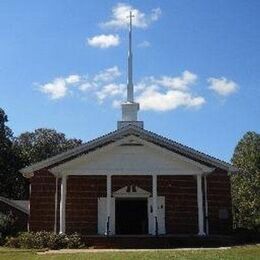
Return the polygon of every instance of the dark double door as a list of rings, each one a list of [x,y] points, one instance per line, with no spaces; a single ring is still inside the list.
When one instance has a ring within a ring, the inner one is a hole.
[[[147,199],[116,199],[115,204],[115,216],[116,230],[116,234],[147,234],[148,232],[148,224],[147,203]]]

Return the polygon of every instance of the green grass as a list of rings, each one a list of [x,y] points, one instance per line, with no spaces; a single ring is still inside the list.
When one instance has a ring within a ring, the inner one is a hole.
[[[78,260],[89,259],[94,260],[98,259],[105,260],[138,259],[138,260],[143,259],[196,259],[251,259],[260,259],[260,246],[244,246],[242,247],[235,247],[230,249],[224,250],[202,250],[198,251],[194,250],[190,251],[183,251],[185,250],[177,251],[171,250],[143,252],[109,252],[87,253],[62,254],[42,255],[37,255],[37,252],[32,250],[19,250],[4,248],[0,248],[0,260],[30,260],[34,259],[41,260],[68,260],[66,259]]]

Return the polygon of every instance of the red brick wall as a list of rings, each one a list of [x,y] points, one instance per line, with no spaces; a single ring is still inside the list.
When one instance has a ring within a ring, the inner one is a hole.
[[[97,234],[97,197],[106,197],[106,176],[69,176],[67,182],[67,190],[66,213],[66,229],[68,233],[78,232],[87,235],[93,235]]]
[[[30,202],[30,206],[29,227],[30,231],[38,231],[42,230],[49,231],[53,231],[54,227],[55,200],[55,178],[47,169],[43,169],[40,171],[36,172],[30,180],[31,185]]]
[[[165,196],[165,216],[166,232],[170,234],[195,234],[198,232],[197,223],[197,192],[196,179],[192,176],[158,176],[158,196]]]
[[[207,179],[208,201],[209,215],[209,234],[229,234],[232,229],[232,210],[231,193],[230,178],[226,172],[218,170],[213,174],[208,176]],[[220,219],[220,214],[222,210],[227,211],[228,215],[228,219]]]
[[[67,182],[66,220],[66,230],[68,233],[77,232],[84,234],[97,234],[97,197],[106,196],[106,176],[69,176]],[[34,177],[31,180],[30,212],[29,223],[29,227],[31,231],[42,231],[40,230],[50,231],[54,231],[55,207],[55,177],[47,170],[45,169],[35,173]],[[60,197],[59,195],[57,210],[57,228],[59,231],[59,201]],[[60,181],[58,193],[60,194]]]
[[[197,193],[196,178],[189,176],[158,176],[158,196],[165,196],[166,210],[165,208],[166,220],[166,232],[170,234],[197,234],[198,230],[197,223]],[[106,197],[106,176],[69,176],[67,182],[66,224],[66,229],[68,233],[77,232],[87,235],[92,235],[97,233],[97,197]],[[46,170],[41,170],[35,174],[31,181],[31,197],[30,201],[31,207],[30,220],[29,218],[30,230],[34,231],[41,230],[53,231],[54,225],[55,189],[55,179],[53,175]],[[217,172],[208,177],[208,196],[209,218],[209,228],[210,234],[215,234],[226,233],[230,230],[232,225],[231,216],[231,206],[230,181],[225,172]],[[112,191],[115,191],[127,185],[136,185],[152,193],[152,176],[112,176]],[[227,209],[230,217],[226,220],[219,220],[219,211],[222,209]],[[59,209],[58,211],[58,220],[59,218]]]

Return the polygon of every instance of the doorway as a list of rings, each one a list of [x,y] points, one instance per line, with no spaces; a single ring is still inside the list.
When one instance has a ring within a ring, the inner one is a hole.
[[[148,232],[148,225],[147,204],[147,199],[139,198],[131,199],[133,198],[123,198],[125,199],[118,198],[117,200],[116,198],[115,209],[116,234],[147,234]]]

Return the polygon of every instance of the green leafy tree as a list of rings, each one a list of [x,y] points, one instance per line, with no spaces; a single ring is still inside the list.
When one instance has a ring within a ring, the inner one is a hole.
[[[233,156],[232,160],[233,164],[239,168],[240,172],[231,176],[232,186],[233,211],[234,219],[234,223],[237,228],[245,228],[250,229],[259,230],[260,224],[260,135],[254,132],[247,132],[239,142],[236,147]]]
[[[32,132],[26,132],[14,139],[11,129],[7,126],[8,118],[4,110],[0,108],[0,196],[16,199],[28,199],[28,183],[27,179],[23,177],[19,170],[24,167],[31,164],[48,158],[73,148],[81,144],[83,142],[78,139],[72,139],[66,138],[65,134],[56,131],[52,129],[40,128]]]
[[[15,147],[20,150],[21,157],[27,162],[27,165],[43,160],[73,148],[83,143],[78,139],[70,139],[66,138],[65,134],[55,131],[57,130],[44,128],[39,128],[32,132],[27,132],[23,133],[15,139]]]
[[[21,174],[17,171],[25,165],[22,159],[21,159],[17,150],[13,145],[13,134],[10,128],[6,125],[8,121],[8,118],[4,110],[0,108],[0,196],[3,196],[16,199],[21,199],[27,197],[25,186],[26,188],[26,180]]]

